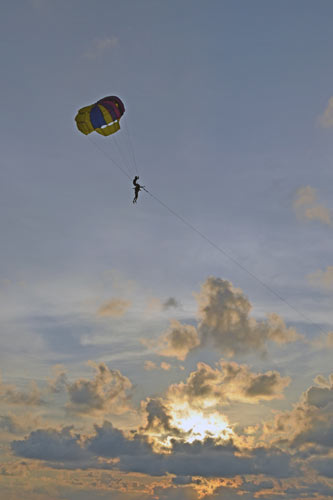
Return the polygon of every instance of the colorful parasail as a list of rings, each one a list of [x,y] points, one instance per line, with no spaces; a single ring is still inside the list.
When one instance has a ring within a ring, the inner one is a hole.
[[[75,118],[78,129],[84,134],[87,135],[94,131],[104,136],[108,136],[116,132],[120,129],[119,121],[125,111],[124,105],[120,98],[115,96],[109,96],[103,98],[91,105],[81,108],[78,112]]]

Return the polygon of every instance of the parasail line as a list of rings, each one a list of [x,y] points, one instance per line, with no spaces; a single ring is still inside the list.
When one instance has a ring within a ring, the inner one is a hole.
[[[124,116],[125,129],[129,144],[132,155],[133,160],[134,164],[134,167],[137,175],[139,172],[136,160],[135,152],[129,129],[127,122],[126,116]]]
[[[176,212],[167,205],[156,196],[149,191],[145,188],[143,189],[156,201],[189,228],[196,233],[203,239],[218,251],[230,260],[254,279],[271,293],[273,294],[283,302],[291,309],[306,321],[306,322],[314,325],[314,322],[302,312],[296,308],[280,294],[257,276],[226,251],[215,243],[203,233],[183,217]],[[328,332],[319,326],[319,330],[323,333],[327,334]]]
[[[129,173],[123,168],[108,154],[90,137],[88,137],[88,138],[92,144],[104,154],[108,159],[112,161],[115,166],[127,177],[131,180],[131,177]]]

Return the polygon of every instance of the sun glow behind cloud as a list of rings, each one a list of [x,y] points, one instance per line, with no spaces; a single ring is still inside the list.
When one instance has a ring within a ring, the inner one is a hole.
[[[173,425],[178,428],[186,434],[186,442],[191,443],[196,440],[203,441],[205,438],[210,437],[216,439],[227,439],[232,435],[232,431],[225,416],[216,411],[210,412],[206,414],[203,411],[190,409],[183,406],[174,408],[171,415]]]

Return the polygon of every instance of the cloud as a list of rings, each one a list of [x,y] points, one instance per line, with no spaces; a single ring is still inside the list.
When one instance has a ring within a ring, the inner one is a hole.
[[[331,388],[333,385],[333,374],[331,374],[328,379],[322,375],[319,375],[315,377],[314,381],[317,385],[322,387]]]
[[[117,37],[113,36],[112,37],[108,37],[101,39],[96,39],[92,42],[91,46],[83,55],[83,57],[90,59],[94,59],[115,48],[119,45],[119,41]]]
[[[82,378],[70,383],[66,386],[70,400],[66,407],[72,412],[84,414],[93,414],[101,412],[109,412],[115,414],[122,414],[130,409],[128,392],[132,387],[130,380],[125,376],[121,374],[119,370],[111,370],[103,363],[96,364],[91,362],[89,364],[94,368],[96,373],[94,379],[90,380]]]
[[[43,460],[50,462],[56,461],[63,462],[75,461],[78,465],[88,458],[88,453],[80,444],[80,438],[79,434],[75,434],[72,427],[66,427],[59,431],[54,429],[37,430],[32,432],[28,437],[23,440],[16,440],[11,443],[12,450],[16,455],[27,458]]]
[[[54,377],[48,380],[47,392],[51,394],[55,394],[60,393],[67,388],[68,382],[67,374],[64,367],[61,365],[55,365],[53,368]]]
[[[194,478],[190,476],[180,477],[173,478],[173,485],[166,488],[159,487],[155,488],[155,493],[160,500],[198,500],[202,499],[209,500],[253,500],[263,498],[266,500],[272,496],[275,500],[277,494],[274,490],[274,486],[277,481],[256,479],[246,480],[239,475],[235,479],[227,478]],[[176,487],[183,484],[182,488]],[[279,495],[278,500],[282,500]]]
[[[283,399],[283,389],[290,384],[290,377],[282,377],[277,371],[269,371],[265,373],[252,373],[247,365],[241,365],[234,362],[228,362],[221,360],[217,368],[213,368],[202,362],[198,363],[196,371],[191,372],[185,383],[183,382],[171,385],[168,390],[166,396],[170,402],[185,402],[192,407],[201,408],[208,408],[223,404],[227,404],[234,401],[248,403],[257,403],[261,401],[277,399]]]
[[[167,310],[171,308],[176,308],[180,307],[180,305],[177,300],[173,297],[169,297],[168,299],[164,301],[163,305],[163,309]]]
[[[319,408],[323,408],[331,404],[333,408],[333,393],[332,376],[331,378],[331,384],[327,387],[319,387],[313,386],[306,391],[305,404],[307,404]],[[322,380],[320,380],[321,386],[322,384]]]
[[[145,422],[144,426],[140,428],[139,432],[147,436],[153,436],[152,442],[152,447],[158,450],[165,449],[165,446],[160,446],[159,443],[164,443],[168,441],[170,445],[170,439],[179,438],[183,438],[186,434],[172,423],[172,418],[166,401],[162,400],[162,398],[149,398],[141,404],[143,413],[145,413]],[[155,442],[154,436],[158,436],[158,443]]]
[[[320,114],[318,121],[320,126],[324,128],[328,128],[333,127],[333,97],[331,97],[328,102],[328,104],[321,116]]]
[[[266,422],[264,425],[264,436],[272,436],[272,442],[276,443],[280,442],[286,444],[292,448],[303,452],[305,457],[308,451],[309,455],[326,453],[330,449],[333,453],[333,373],[327,380],[322,375],[314,379],[320,386],[312,386],[304,392],[299,400],[291,411],[283,412],[276,415],[273,422]]]
[[[201,292],[197,294],[199,323],[198,329],[203,346],[211,343],[225,355],[229,357],[239,354],[248,354],[252,352],[257,352],[263,355],[267,352],[266,344],[270,340],[280,344],[296,341],[302,337],[292,328],[287,328],[282,318],[275,313],[268,315],[267,320],[259,321],[250,316],[252,306],[241,290],[234,288],[229,281],[213,277],[209,277],[202,286]]]
[[[40,418],[32,415],[28,413],[20,416],[11,413],[7,415],[0,416],[0,429],[8,432],[12,434],[21,434],[32,430],[40,425]]]
[[[333,457],[329,457],[325,456],[327,457],[311,460],[310,460],[309,465],[316,470],[319,475],[333,479]]]
[[[34,381],[30,385],[30,389],[26,391],[22,391],[13,385],[9,384],[5,384],[0,381],[0,396],[2,403],[5,403],[9,405],[39,406],[45,403],[42,398],[42,394]]]
[[[161,356],[175,357],[180,360],[184,360],[190,351],[199,346],[200,342],[196,328],[194,326],[183,324],[176,320],[172,320],[169,327],[160,338],[158,341],[157,351]]]
[[[144,364],[144,369],[147,371],[149,371],[161,369],[165,371],[169,371],[171,369],[171,365],[170,364],[165,362],[161,362],[159,366],[156,363],[149,360],[146,360]]]
[[[292,472],[290,457],[285,453],[275,449],[268,450],[263,448],[258,448],[245,454],[230,441],[222,444],[216,444],[213,439],[208,439],[204,442],[195,442],[191,444],[187,443],[175,442],[171,453],[166,455],[157,454],[140,457],[140,461],[135,460],[130,456],[122,457],[120,464],[122,470],[128,470],[155,475],[173,474],[177,476],[226,477],[233,477],[239,474],[250,474],[257,473],[268,474],[279,477],[288,477]]]
[[[198,323],[197,327],[176,320],[172,320],[168,329],[161,335],[157,341],[145,340],[141,341],[147,346],[154,349],[159,355],[178,358],[183,361],[191,351],[197,348],[211,346],[220,351],[224,356],[231,357],[237,355],[246,355],[252,353],[257,353],[263,356],[267,353],[267,342],[272,341],[278,344],[293,342],[304,338],[292,327],[287,328],[283,319],[276,313],[269,313],[266,320],[258,321],[250,315],[252,307],[250,302],[240,289],[235,288],[229,281],[214,277],[208,277],[201,287],[201,291],[195,295],[198,305]]]
[[[118,429],[117,429],[109,422],[105,422],[102,426],[95,425],[95,435],[86,442],[86,448],[95,455],[110,458],[117,458],[123,456],[138,457],[152,454],[151,447],[141,436],[136,435],[131,439],[125,437],[124,433]]]
[[[131,305],[131,302],[127,300],[121,299],[113,299],[109,301],[104,303],[99,309],[97,313],[98,316],[107,317],[114,317],[118,318],[123,316],[127,311]]]
[[[333,291],[333,266],[327,266],[327,267],[324,271],[322,270],[318,270],[313,273],[309,274],[307,277],[309,282],[313,285],[317,287],[321,287],[327,289],[332,289]]]
[[[293,207],[296,214],[300,219],[307,220],[317,220],[325,224],[331,225],[331,214],[328,208],[321,204],[317,200],[317,191],[310,186],[305,186],[299,188],[296,193],[293,203]]]
[[[184,384],[173,384],[165,399],[157,398],[147,400],[143,407],[146,414],[146,422],[140,429],[126,433],[115,427],[109,422],[94,426],[94,432],[85,435],[75,431],[73,427],[58,429],[37,429],[24,439],[12,441],[11,447],[14,454],[26,458],[41,460],[51,467],[57,469],[109,470],[130,473],[141,473],[157,477],[173,475],[172,497],[177,494],[182,499],[183,488],[192,486],[193,498],[200,498],[199,491],[214,495],[212,498],[230,499],[239,495],[245,498],[269,497],[274,494],[278,498],[312,498],[311,492],[316,491],[325,496],[325,485],[315,483],[315,474],[331,479],[331,451],[333,447],[333,373],[329,378],[319,374],[314,385],[304,392],[292,411],[278,413],[266,429],[266,435],[253,441],[251,446],[235,434],[228,437],[207,437],[201,441],[188,442],[188,433],[175,426],[170,411],[170,402],[184,401],[184,396],[196,405],[201,398],[211,400],[257,402],[279,397],[289,380],[275,372],[253,373],[248,366],[222,360],[213,368],[203,363],[199,363],[196,371],[192,372]],[[170,439],[168,449],[154,447],[153,435]],[[312,476],[298,481],[299,474],[298,465],[314,471]],[[216,483],[219,478],[224,481],[239,479],[237,483]],[[215,486],[211,491],[205,481],[215,481]]]
[[[103,363],[96,364],[92,362],[87,362],[95,369],[95,375],[92,379],[80,378],[71,382],[64,368],[60,365],[54,366],[54,377],[48,380],[47,385],[40,391],[33,381],[29,391],[21,391],[12,385],[0,384],[0,395],[3,404],[11,405],[34,406],[46,405],[50,403],[50,397],[58,394],[65,393],[69,400],[65,406],[68,412],[84,415],[98,415],[106,413],[119,415],[132,409],[130,402],[132,384],[128,378],[121,374],[119,370],[111,370]],[[19,433],[24,429],[31,430],[33,423],[39,423],[38,417],[22,416],[7,414],[0,417],[0,427],[8,432]]]
[[[170,309],[175,309],[180,307],[179,303],[174,297],[170,297],[163,302],[158,298],[154,297],[149,300],[147,304],[146,309],[147,314],[152,314],[163,311],[166,311]]]
[[[73,427],[67,427],[60,430],[50,429],[33,431],[26,439],[13,441],[11,445],[12,450],[16,455],[45,461],[54,466],[58,463],[63,467],[74,468],[81,467],[115,469],[121,471],[148,474],[152,476],[163,476],[169,474],[177,476],[226,477],[233,477],[240,474],[265,474],[280,478],[289,476],[294,473],[290,455],[276,448],[267,449],[261,446],[251,450],[241,450],[230,440],[220,444],[209,438],[202,442],[196,441],[192,444],[179,441],[173,443],[169,454],[155,452],[145,438],[137,434],[130,438],[109,422],[105,422],[102,426],[95,426],[95,435],[86,437],[74,432]],[[100,457],[112,459],[111,461],[100,461]]]
[[[156,363],[150,360],[146,360],[144,364],[144,368],[146,371],[150,371],[158,369],[158,367]]]
[[[333,347],[333,331],[329,332],[326,333],[328,334],[322,334],[318,337],[316,338],[312,341],[312,345],[316,348],[323,349],[332,349]]]
[[[145,311],[148,316],[155,314],[159,312],[163,309],[163,305],[160,299],[155,297],[151,297],[147,303]]]

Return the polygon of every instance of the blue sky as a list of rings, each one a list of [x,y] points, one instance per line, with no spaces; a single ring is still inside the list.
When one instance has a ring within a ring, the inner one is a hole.
[[[0,17],[1,91],[1,189],[0,346],[0,461],[4,463],[0,484],[5,499],[57,499],[187,499],[230,500],[242,493],[245,500],[251,500],[259,491],[264,498],[324,500],[333,498],[332,467],[332,300],[333,280],[332,237],[333,70],[331,62],[333,5],[330,1],[196,0],[97,0],[17,0],[3,4]],[[74,120],[77,110],[107,95],[118,95],[127,107],[118,133],[109,138],[80,135]],[[134,206],[131,179],[137,172],[153,197],[143,191]],[[183,217],[195,230],[176,217]]]

